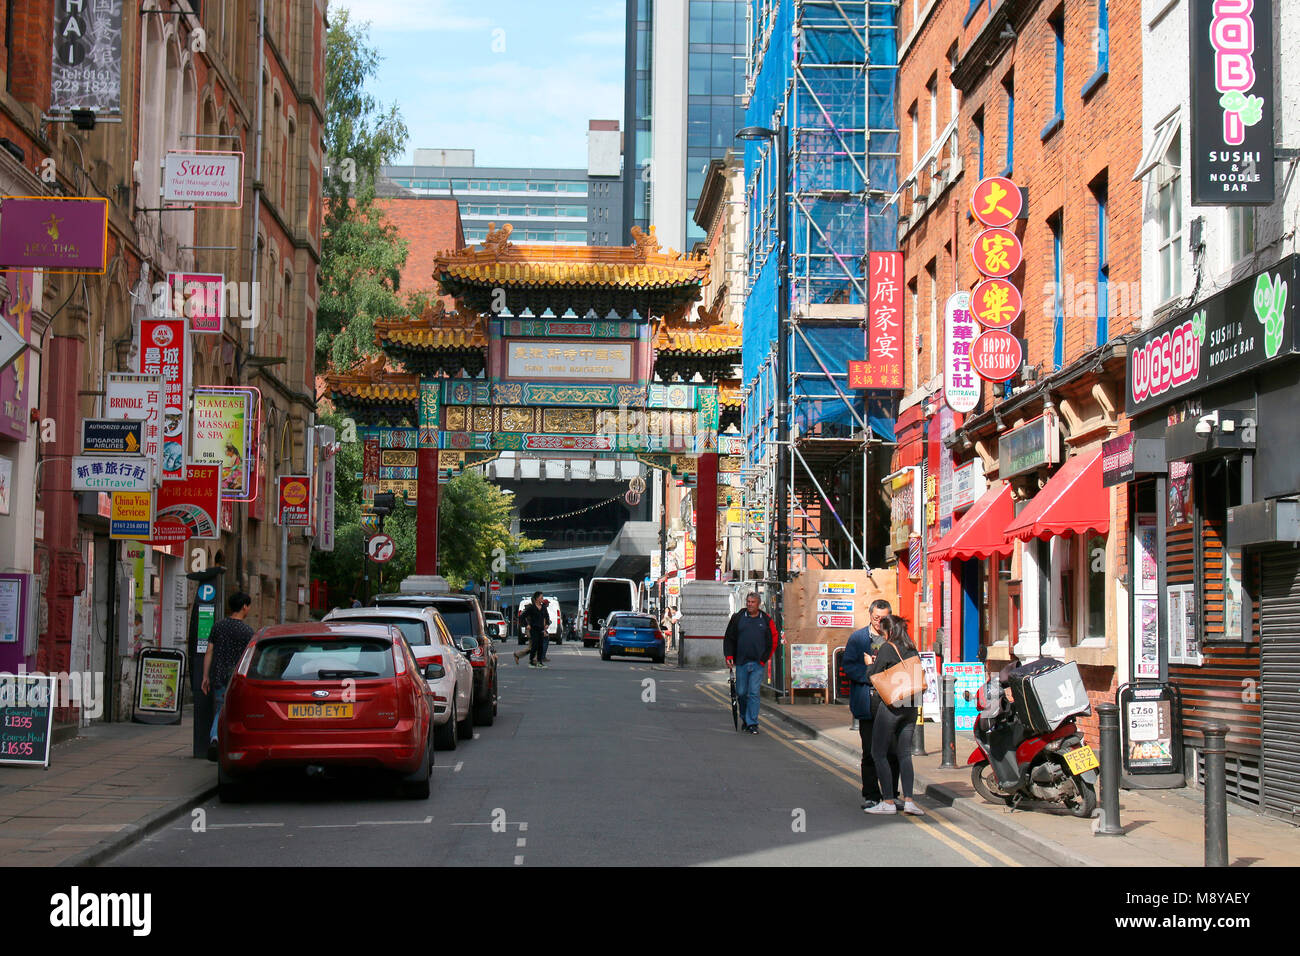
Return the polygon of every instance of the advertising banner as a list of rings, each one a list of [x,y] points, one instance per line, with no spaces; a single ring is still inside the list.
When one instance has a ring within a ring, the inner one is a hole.
[[[144,457],[128,455],[98,455],[94,456],[74,456],[72,463],[72,491],[150,491],[153,485],[150,461]]]
[[[949,297],[945,309],[945,355],[944,374],[945,378],[944,395],[949,408],[956,412],[966,413],[973,410],[979,402],[982,384],[973,371],[970,361],[970,347],[979,333],[979,326],[969,308],[970,293],[960,292]]]
[[[985,683],[985,665],[979,662],[943,663],[942,673],[946,675],[951,674],[956,677],[955,692],[955,726],[958,731],[972,729],[978,712],[976,697],[978,691]]]
[[[257,389],[232,387],[195,387],[193,391],[193,440],[191,446],[192,461],[199,464],[215,464],[221,467],[221,493],[224,498],[241,501],[248,500],[255,495],[254,476],[257,467],[258,445],[256,437],[259,426],[260,394]]]
[[[1223,206],[1273,203],[1274,199],[1274,135],[1273,0],[1191,0],[1189,12],[1191,99],[1191,204]]]
[[[221,467],[215,464],[199,464],[191,462],[183,480],[164,481],[157,492],[157,507],[155,520],[160,524],[165,521],[181,523],[187,530],[189,538],[204,539],[217,539],[220,533]]]
[[[149,491],[117,491],[111,495],[110,538],[122,540],[148,540],[152,535],[152,525],[154,505],[153,494]]]
[[[82,454],[143,454],[143,442],[144,422],[140,420],[114,419],[82,419]]]
[[[1104,442],[1102,458],[1103,468],[1103,487],[1109,487],[1126,483],[1134,479],[1134,456],[1133,447],[1137,433],[1129,432]]]
[[[162,384],[160,376],[125,373],[110,373],[107,378],[105,401],[105,418],[143,421],[143,454],[146,459],[160,464],[162,432]]]
[[[170,151],[165,156],[163,174],[162,200],[183,203],[197,208],[226,207],[239,208],[242,204],[242,152],[198,151]]]
[[[168,282],[173,294],[173,308],[176,314],[189,319],[189,332],[203,334],[221,334],[225,311],[224,292],[224,276],[219,274],[169,273]]]
[[[31,400],[29,379],[31,362],[27,349],[21,347],[21,343],[29,343],[32,329],[33,273],[29,270],[13,270],[2,273],[11,297],[5,304],[0,322],[7,326],[21,342],[17,346],[20,350],[15,358],[0,367],[0,437],[16,441],[26,441],[30,423],[28,410]]]
[[[145,714],[164,714],[179,718],[182,702],[182,685],[184,670],[184,657],[180,652],[166,649],[148,649],[142,651],[137,657],[137,679],[135,711]]]
[[[920,531],[918,504],[918,498],[914,484],[916,469],[908,467],[902,474],[893,476],[891,480],[891,524],[890,545],[891,551],[898,551],[907,547],[910,537]]]
[[[829,672],[827,644],[791,644],[791,689],[824,689],[828,687]]]
[[[122,16],[124,0],[97,0],[93,4],[81,0],[55,0],[50,112],[54,114],[65,113],[73,109],[89,109],[101,117],[121,113]]]
[[[308,527],[310,523],[311,477],[290,475],[278,477],[279,524],[288,527]]]
[[[185,414],[190,361],[186,331],[186,320],[182,317],[152,317],[140,319],[141,334],[140,373],[161,376],[163,405],[162,420],[161,476],[163,480],[183,478],[188,447],[188,432]]]
[[[0,219],[0,264],[10,267],[29,268],[44,268],[53,273],[104,274],[106,268],[108,208],[108,199],[95,197],[66,197],[62,198],[2,196],[3,215]]]

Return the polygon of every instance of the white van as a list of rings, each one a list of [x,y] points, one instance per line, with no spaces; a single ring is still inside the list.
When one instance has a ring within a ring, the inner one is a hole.
[[[559,601],[553,596],[543,596],[546,602],[546,611],[548,616],[547,633],[549,640],[556,643],[563,643],[563,635],[560,625],[560,619],[561,611]],[[520,601],[516,614],[521,614],[525,607],[531,602],[531,598],[525,598]]]
[[[594,647],[598,642],[605,619],[614,611],[629,611],[634,612],[639,610],[639,591],[636,583],[627,578],[593,578],[587,586],[581,624],[581,636],[585,647]]]

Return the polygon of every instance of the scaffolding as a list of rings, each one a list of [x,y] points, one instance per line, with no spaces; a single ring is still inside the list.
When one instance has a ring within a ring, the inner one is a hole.
[[[743,425],[752,477],[745,484],[747,505],[769,510],[775,496],[778,454],[788,454],[790,571],[819,567],[860,568],[883,562],[884,538],[876,529],[888,517],[878,493],[878,457],[887,462],[894,438],[892,397],[848,389],[848,361],[866,359],[867,252],[896,248],[897,210],[888,203],[897,183],[898,134],[894,105],[897,67],[896,0],[755,0],[750,4],[746,124],[778,129],[788,137],[787,197],[789,213],[790,320],[788,334],[789,449],[776,446],[778,259],[777,241],[778,150],[774,142],[746,143],[746,177],[749,209],[743,373],[745,385]],[[768,547],[768,577],[774,577],[776,548]]]

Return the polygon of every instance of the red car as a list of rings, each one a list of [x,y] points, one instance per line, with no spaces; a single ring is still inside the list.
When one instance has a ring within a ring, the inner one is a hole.
[[[372,769],[398,773],[404,794],[420,800],[429,797],[433,755],[433,722],[426,681],[400,631],[389,625],[328,622],[269,626],[256,634],[242,656],[228,686],[218,731],[219,796],[223,801],[238,800],[249,777],[262,770],[301,769],[314,776],[341,769]]]

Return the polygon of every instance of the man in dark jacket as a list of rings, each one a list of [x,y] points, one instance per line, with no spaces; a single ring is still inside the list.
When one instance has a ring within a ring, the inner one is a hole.
[[[745,730],[752,734],[758,734],[759,691],[767,663],[777,647],[778,637],[775,623],[760,607],[759,594],[751,592],[747,597],[745,610],[736,612],[729,621],[724,636],[724,655],[729,667],[735,666],[737,694],[742,711]]]
[[[537,591],[521,613],[520,618],[528,642],[527,646],[516,651],[514,655],[517,663],[526,652],[530,660],[529,667],[547,667],[545,660],[546,633],[548,622],[546,603],[541,591]]]
[[[851,683],[850,708],[853,717],[857,719],[862,749],[861,766],[863,809],[868,810],[883,799],[882,788],[872,756],[873,709],[877,702],[867,672],[878,647],[886,639],[880,628],[880,622],[892,613],[891,605],[886,601],[878,599],[869,606],[870,624],[852,634],[846,644],[841,663]],[[899,777],[897,756],[890,752],[889,763],[892,774],[891,799],[896,799]]]

